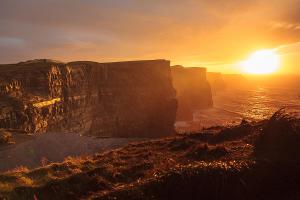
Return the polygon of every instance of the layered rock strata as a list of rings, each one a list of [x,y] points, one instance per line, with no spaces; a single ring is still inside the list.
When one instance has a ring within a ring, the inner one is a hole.
[[[167,135],[173,132],[177,106],[176,95],[172,83],[170,62],[165,60],[136,61],[112,63],[80,62],[62,63],[50,60],[34,60],[16,64],[0,65],[0,128],[24,131],[31,134],[43,133],[53,131],[80,132],[99,136],[132,137],[153,137]]]

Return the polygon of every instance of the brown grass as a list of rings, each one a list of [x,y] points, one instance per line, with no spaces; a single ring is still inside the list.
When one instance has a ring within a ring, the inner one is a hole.
[[[300,150],[299,141],[299,120],[284,114],[276,114],[269,120],[256,123],[243,123],[239,126],[207,129],[202,132],[132,144],[122,148],[88,157],[67,158],[63,163],[55,163],[32,170],[22,169],[8,172],[0,175],[0,192],[2,198],[17,199],[33,199],[34,195],[38,199],[287,199],[285,198],[296,199],[300,196],[298,190],[300,183],[300,165],[294,163],[296,159],[287,159],[290,153]],[[274,140],[270,135],[274,135]]]

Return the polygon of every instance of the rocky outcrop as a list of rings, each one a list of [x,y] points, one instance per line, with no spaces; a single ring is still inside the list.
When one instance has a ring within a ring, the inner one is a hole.
[[[188,67],[186,68],[182,66],[174,66],[170,69],[172,69],[173,83],[175,88],[177,92],[178,104],[177,120],[180,121],[192,120],[194,110],[201,109],[211,107],[213,104],[211,87],[207,80],[206,75],[206,68],[194,67]]]
[[[43,61],[29,62],[25,62],[13,65],[4,65],[0,66],[0,89],[0,128],[24,130],[29,133],[38,133],[48,131],[52,125],[57,125],[59,121],[63,121],[62,87],[63,83],[61,79],[61,73],[60,68],[64,64],[60,63],[56,63],[44,60]]]
[[[165,60],[140,61],[113,63],[82,62],[62,63],[50,60],[34,60],[17,64],[5,65],[0,65],[0,128],[22,130],[28,133],[42,133],[52,131],[82,132],[99,136],[152,137],[171,134],[174,130],[174,124],[177,103],[171,77],[170,62]]]
[[[13,144],[14,142],[12,138],[12,134],[9,132],[3,129],[0,129],[0,145],[7,144]]]

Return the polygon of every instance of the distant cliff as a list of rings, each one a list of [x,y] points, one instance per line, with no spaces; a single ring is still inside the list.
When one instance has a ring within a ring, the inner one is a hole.
[[[213,93],[218,93],[216,92],[221,91],[225,89],[226,89],[227,85],[223,77],[223,74],[221,73],[212,72],[208,72],[207,75],[207,79],[211,86]]]
[[[170,62],[165,60],[137,61],[113,63],[80,62],[62,63],[50,60],[35,60],[16,64],[0,65],[0,128],[21,130],[28,133],[42,133],[52,131],[82,132],[99,136],[137,137],[153,137],[167,135],[174,132],[174,124],[177,106],[176,95],[172,82]]]
[[[245,89],[254,86],[253,84],[254,83],[257,83],[257,81],[253,81],[253,83],[251,84],[250,84],[247,76],[247,79],[244,75],[240,74],[224,74],[216,72],[208,72],[207,74],[207,78],[212,88],[213,93],[215,94],[220,91],[226,90],[238,89]],[[265,81],[265,76],[264,79]]]
[[[206,75],[206,68],[197,67],[193,67],[173,66],[171,68],[173,79],[173,83],[175,88],[177,92],[178,103],[177,120],[191,120],[193,116],[193,112],[198,109],[201,109],[211,107],[213,104],[211,87],[207,80]]]

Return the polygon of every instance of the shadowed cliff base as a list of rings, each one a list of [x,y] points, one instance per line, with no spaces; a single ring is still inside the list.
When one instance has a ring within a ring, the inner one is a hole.
[[[52,164],[48,166],[32,170],[28,170],[24,168],[16,169],[0,175],[0,190],[3,198],[16,199],[145,199],[289,199],[297,199],[300,194],[298,189],[300,184],[300,158],[293,155],[300,150],[300,119],[285,113],[281,110],[274,114],[271,119],[258,122],[249,122],[243,121],[240,125],[232,127],[212,127],[197,133],[192,133],[180,136],[131,144],[123,148],[102,153],[86,158],[71,158],[62,163]]]

